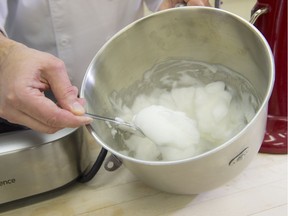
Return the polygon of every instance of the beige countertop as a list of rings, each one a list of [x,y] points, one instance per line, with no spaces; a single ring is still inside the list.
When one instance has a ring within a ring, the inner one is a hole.
[[[13,208],[8,211],[0,213],[1,216],[26,216],[30,215],[45,216],[68,216],[72,215],[91,216],[97,215],[134,216],[140,215],[149,216],[171,215],[176,216],[190,215],[197,216],[212,216],[216,215],[227,216],[287,216],[287,155],[280,155],[258,154],[249,166],[236,178],[219,188],[197,195],[177,195],[164,193],[149,187],[145,185],[135,177],[123,166],[115,172],[108,172],[101,168],[99,173],[88,184],[82,184],[78,183],[51,198],[48,197],[41,201],[30,201],[24,206],[12,206]]]

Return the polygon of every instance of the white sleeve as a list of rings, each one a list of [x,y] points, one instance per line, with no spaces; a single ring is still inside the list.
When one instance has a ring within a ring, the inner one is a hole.
[[[154,12],[158,10],[159,7],[163,0],[145,0],[145,2],[147,6],[148,9]]]
[[[8,12],[7,7],[7,1],[5,0],[0,0],[0,30],[6,37],[7,35],[4,28],[7,15]]]

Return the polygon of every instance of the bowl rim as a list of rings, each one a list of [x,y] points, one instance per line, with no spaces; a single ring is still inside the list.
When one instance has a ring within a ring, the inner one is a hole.
[[[139,19],[133,22],[120,30],[105,43],[96,54],[89,65],[86,71],[82,84],[80,92],[80,97],[84,98],[85,87],[89,74],[92,69],[94,64],[98,58],[108,45],[116,38],[139,23],[143,22],[156,16],[160,16],[167,13],[173,13],[176,11],[184,11],[188,10],[192,12],[195,11],[210,11],[222,14],[227,15],[242,23],[247,28],[254,32],[261,42],[266,49],[270,62],[269,61],[270,69],[269,67],[270,74],[269,81],[265,96],[255,115],[247,125],[243,129],[230,139],[218,146],[204,153],[187,158],[177,160],[169,161],[151,161],[143,160],[124,155],[112,148],[108,145],[99,137],[91,124],[85,126],[99,144],[113,154],[125,160],[142,164],[149,165],[173,165],[201,159],[217,152],[227,147],[233,143],[247,131],[252,126],[262,113],[268,106],[268,102],[272,93],[275,77],[275,71],[274,58],[270,47],[264,36],[262,34],[256,27],[249,22],[243,18],[231,12],[216,8],[209,7],[195,6],[192,7],[183,7],[173,8],[161,11],[156,12]]]

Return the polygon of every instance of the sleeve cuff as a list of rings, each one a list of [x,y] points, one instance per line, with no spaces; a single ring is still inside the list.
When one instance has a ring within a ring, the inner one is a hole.
[[[145,2],[147,6],[147,8],[153,12],[157,11],[159,8],[162,2],[162,0],[145,0]]]
[[[5,37],[9,37],[8,36],[4,28],[0,27],[0,31]]]

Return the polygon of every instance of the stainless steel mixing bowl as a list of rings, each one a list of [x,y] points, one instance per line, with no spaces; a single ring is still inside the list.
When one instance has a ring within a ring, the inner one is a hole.
[[[251,161],[257,153],[261,145],[265,131],[267,112],[267,104],[273,87],[274,77],[274,67],[273,58],[269,46],[263,36],[253,25],[241,18],[228,12],[214,8],[194,7],[182,7],[159,12],[151,15],[133,23],[122,30],[109,40],[95,56],[87,70],[81,89],[81,96],[87,100],[87,112],[115,116],[112,105],[108,99],[113,92],[117,92],[137,81],[142,79],[144,72],[160,61],[171,58],[184,59],[188,58],[213,64],[220,64],[240,73],[253,85],[260,99],[260,106],[255,116],[244,129],[231,139],[218,147],[200,155],[191,158],[175,161],[144,161],[123,155],[114,147],[118,144],[112,137],[111,132],[105,123],[96,122],[89,126],[94,137],[102,146],[121,159],[126,167],[148,185],[167,192],[182,194],[195,194],[218,187],[238,175]]]

